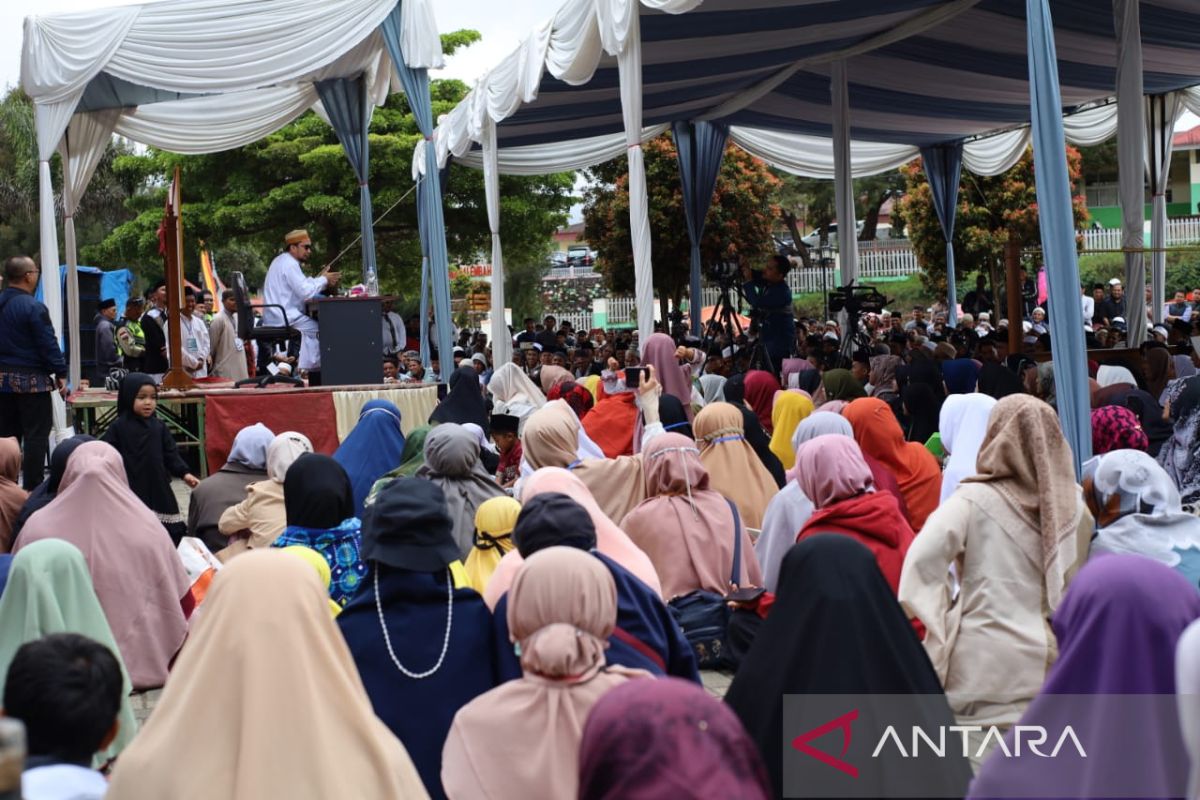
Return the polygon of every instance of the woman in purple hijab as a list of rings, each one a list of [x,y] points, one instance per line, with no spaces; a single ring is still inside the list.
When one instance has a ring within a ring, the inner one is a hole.
[[[1176,571],[1152,559],[1131,555],[1107,555],[1088,562],[1071,584],[1052,621],[1060,652],[1043,686],[1016,726],[1041,726],[1048,736],[1039,749],[1045,754],[1059,751],[1055,757],[1045,757],[1029,750],[1030,733],[1026,733],[1019,757],[1016,753],[1013,729],[1003,739],[1011,758],[997,745],[971,785],[968,798],[1099,797],[1183,798],[1188,780],[1188,757],[1182,741],[1176,705],[1175,647],[1182,633],[1200,614],[1200,592]],[[1075,739],[1065,738],[1068,726]]]
[[[742,800],[764,800],[770,796],[770,784],[755,745],[732,710],[692,682],[674,678],[631,681],[608,692],[593,706],[584,728],[580,751],[580,800],[625,800],[735,798]]]

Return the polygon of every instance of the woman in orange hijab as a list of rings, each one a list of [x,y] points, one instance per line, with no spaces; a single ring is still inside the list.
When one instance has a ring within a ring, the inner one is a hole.
[[[937,508],[940,498],[941,471],[935,457],[921,444],[905,441],[904,434],[890,407],[879,398],[860,398],[851,402],[842,412],[853,428],[855,438],[864,453],[878,460],[895,476],[909,512],[909,520],[913,530],[919,532],[928,516]]]

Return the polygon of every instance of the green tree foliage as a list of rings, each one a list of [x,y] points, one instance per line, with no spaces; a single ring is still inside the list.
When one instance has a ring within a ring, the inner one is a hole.
[[[719,174],[701,248],[704,264],[736,257],[752,262],[776,251],[770,235],[779,211],[772,200],[779,182],[762,161],[729,144]],[[644,144],[652,247],[654,288],[661,300],[670,299],[678,303],[687,293],[690,271],[690,247],[675,147],[668,133]],[[593,186],[585,193],[584,238],[598,252],[597,265],[614,293],[633,293],[634,277],[630,228],[627,165],[625,159],[616,159],[588,170]]]
[[[953,243],[958,287],[964,287],[964,276],[979,272],[992,276],[990,283],[996,285],[996,273],[1003,268],[1005,248],[1011,238],[1023,250],[1041,247],[1032,151],[1028,148],[1021,159],[1006,172],[996,176],[976,176],[964,170],[961,177]],[[919,159],[901,168],[907,183],[906,194],[895,206],[892,218],[904,224],[922,270],[922,280],[935,296],[944,296],[946,288],[945,241],[933,206],[931,190]],[[1075,148],[1067,147],[1068,168],[1073,192],[1078,191],[1082,157]],[[1083,227],[1089,219],[1083,195],[1074,194],[1073,209],[1076,228]],[[1041,265],[1038,257],[1032,259],[1031,268]]]
[[[190,277],[198,274],[198,240],[204,240],[213,251],[219,273],[241,270],[252,285],[260,285],[267,267],[288,229],[307,227],[314,239],[313,265],[320,266],[346,250],[337,264],[352,282],[359,280],[361,261],[358,184],[331,127],[310,111],[290,124],[259,141],[231,151],[188,157],[155,150],[117,157],[112,168],[121,180],[139,189],[127,204],[134,217],[84,252],[97,265],[128,266],[147,277],[162,273],[157,238],[166,184],[179,166],[184,199],[185,271]],[[411,175],[412,152],[421,137],[404,95],[394,93],[373,115],[370,132],[370,180],[375,217],[376,258],[383,290],[418,295],[421,259],[414,185]],[[555,229],[563,224],[572,201],[573,175],[500,177],[502,233],[507,263],[544,262],[546,245]],[[474,263],[490,251],[482,171],[452,164],[442,189],[450,261]],[[467,85],[455,80],[434,80],[431,85],[434,118],[449,111],[466,95]],[[443,35],[443,50],[448,53],[480,38],[473,30]]]
[[[38,193],[38,170],[33,108],[31,100],[18,88],[12,88],[0,101],[0,257],[20,252],[40,257]],[[124,206],[136,188],[122,179],[115,169],[115,163],[131,151],[128,143],[114,138],[104,153],[76,215],[77,241],[83,243],[96,241],[132,216]],[[56,154],[51,161],[52,183],[61,188],[61,170],[59,158]],[[55,192],[55,203],[60,221],[62,216],[61,193]]]

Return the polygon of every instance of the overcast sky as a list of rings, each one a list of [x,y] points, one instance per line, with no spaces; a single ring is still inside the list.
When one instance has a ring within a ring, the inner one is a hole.
[[[514,49],[533,27],[551,16],[566,0],[434,0],[435,13],[439,29],[443,32],[466,28],[477,30],[483,35],[483,40],[448,59],[446,68],[434,77],[457,77],[470,85],[491,66]],[[74,11],[130,4],[121,0],[39,0],[36,4],[29,0],[0,0],[0,86],[11,86],[19,83],[20,63],[24,18],[34,11],[40,14]]]

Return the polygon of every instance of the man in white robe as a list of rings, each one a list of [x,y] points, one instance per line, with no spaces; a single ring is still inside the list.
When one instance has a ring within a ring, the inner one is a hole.
[[[316,296],[328,287],[336,286],[341,274],[324,269],[314,278],[306,277],[301,266],[308,261],[312,251],[312,242],[306,230],[294,230],[285,236],[286,247],[271,263],[263,287],[264,304],[282,306],[286,313],[288,323],[302,334],[299,358],[299,368],[307,370],[320,369],[320,355],[317,322],[307,315],[305,308],[306,301]],[[263,308],[263,324],[269,326],[283,326],[284,320],[278,308]]]

